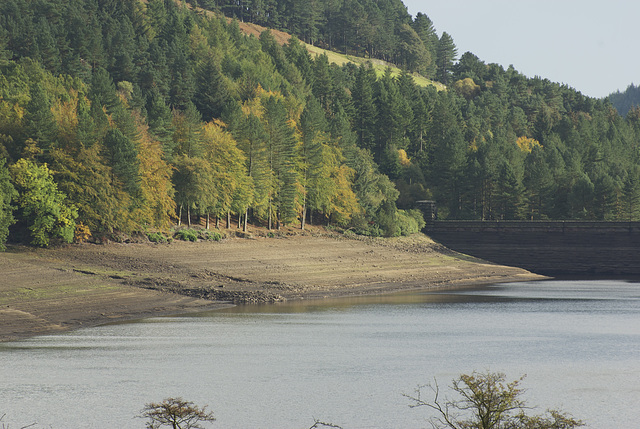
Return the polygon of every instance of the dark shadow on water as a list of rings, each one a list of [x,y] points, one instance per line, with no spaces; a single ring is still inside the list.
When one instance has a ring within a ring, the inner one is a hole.
[[[428,306],[442,304],[448,305],[469,304],[478,304],[553,301],[589,302],[612,299],[608,291],[624,292],[625,299],[640,299],[639,279],[614,279],[572,278],[542,280],[531,282],[505,283],[442,291],[419,291],[405,292],[381,295],[332,298],[305,300],[298,300],[272,304],[259,304],[241,305],[216,311],[186,315],[186,317],[207,317],[213,314],[278,314],[334,311],[344,311],[357,306],[380,306],[423,305]]]

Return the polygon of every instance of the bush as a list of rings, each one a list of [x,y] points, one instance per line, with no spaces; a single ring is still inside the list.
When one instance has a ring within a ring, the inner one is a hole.
[[[216,231],[212,231],[202,230],[198,236],[198,238],[202,240],[213,241],[220,241],[224,238],[225,238],[224,234],[221,233]]]
[[[190,229],[182,229],[177,231],[176,232],[174,236],[174,237],[181,240],[185,241],[189,241],[196,242],[198,238],[198,233],[196,230]]]
[[[357,234],[356,233],[354,230],[350,229],[344,231],[343,235],[349,237],[353,237]]]
[[[400,235],[405,236],[420,232],[426,224],[424,220],[423,216],[420,210],[414,209],[406,211],[402,210],[398,210],[397,219],[398,226],[400,230]]]
[[[163,234],[159,232],[155,232],[151,233],[148,233],[147,236],[150,242],[157,243],[166,243],[167,239],[164,234]]]

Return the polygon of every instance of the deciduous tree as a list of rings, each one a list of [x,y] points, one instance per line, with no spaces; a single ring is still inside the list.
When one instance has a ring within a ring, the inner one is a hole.
[[[148,403],[142,411],[141,417],[148,419],[146,427],[149,429],[158,429],[164,427],[169,427],[175,429],[203,429],[202,423],[208,422],[212,422],[216,420],[212,412],[206,412],[207,405],[201,408],[192,402],[186,401],[181,398],[168,398],[159,403]]]
[[[506,374],[489,372],[483,373],[474,372],[469,375],[463,374],[452,381],[451,389],[458,395],[458,399],[441,398],[437,381],[432,385],[418,387],[413,395],[403,395],[411,400],[410,408],[421,407],[425,406],[435,411],[435,416],[430,419],[434,428],[466,429],[472,428],[483,429],[571,429],[585,424],[557,410],[548,410],[548,415],[528,416],[525,411],[528,407],[522,397],[524,391],[520,386],[524,376],[512,382],[506,382]],[[423,400],[421,391],[425,387],[430,387],[434,396],[433,400]]]
[[[40,166],[29,160],[21,159],[10,168],[14,184],[19,194],[16,200],[20,219],[25,222],[32,238],[31,243],[37,246],[45,247],[49,246],[51,239],[60,239],[69,243],[73,241],[77,215],[77,210],[67,203],[65,194],[59,191],[46,164]]]

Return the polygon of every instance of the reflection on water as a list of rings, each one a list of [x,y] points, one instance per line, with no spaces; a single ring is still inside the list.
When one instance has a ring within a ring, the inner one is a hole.
[[[182,317],[165,317],[112,325],[0,345],[0,375],[3,381],[0,405],[11,428],[35,422],[42,428],[86,427],[91,428],[118,427],[144,428],[144,420],[135,418],[145,403],[179,395],[202,405],[209,404],[218,420],[213,427],[305,428],[311,426],[314,417],[350,428],[405,428],[427,427],[428,410],[410,409],[402,393],[411,393],[416,385],[428,383],[436,377],[442,386],[461,373],[487,369],[506,372],[512,380],[526,373],[527,399],[533,404],[566,409],[596,428],[634,427],[637,419],[635,403],[640,396],[640,287],[637,283],[614,281],[549,281],[498,285],[454,291],[247,306]]]

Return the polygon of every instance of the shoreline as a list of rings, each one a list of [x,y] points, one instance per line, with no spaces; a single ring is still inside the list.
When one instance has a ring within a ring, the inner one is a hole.
[[[220,309],[236,304],[272,303],[285,301],[383,295],[404,292],[455,289],[502,282],[537,280],[546,278],[518,268],[496,265],[450,251],[421,234],[392,239],[347,238],[338,234],[327,233],[312,235],[291,232],[278,238],[231,238],[218,242],[189,243],[177,241],[171,244],[91,244],[71,245],[53,249],[36,249],[13,245],[0,256],[0,272],[4,273],[0,285],[0,343],[110,323],[158,316],[182,314]]]

